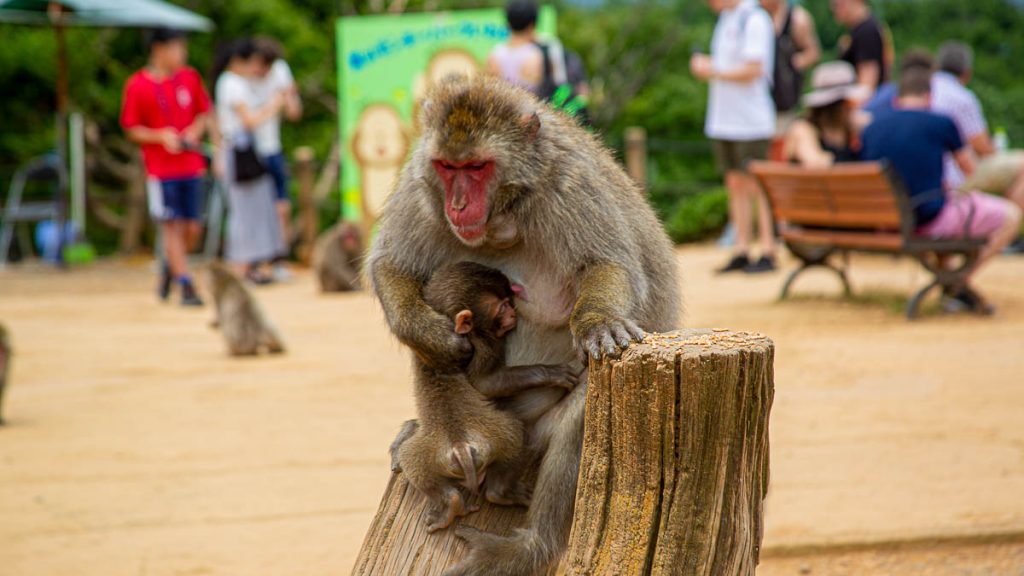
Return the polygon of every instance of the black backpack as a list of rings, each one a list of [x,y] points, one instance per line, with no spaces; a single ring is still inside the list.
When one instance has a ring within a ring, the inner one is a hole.
[[[555,78],[551,45],[544,43],[536,43],[542,52],[544,69],[541,83],[536,93],[540,99],[547,102],[555,108],[576,119],[584,126],[590,125],[585,99],[576,93],[574,86],[579,81],[586,81],[585,77],[577,78],[584,74],[582,62],[579,56],[563,48],[558,51],[562,56],[567,76],[562,82]]]
[[[799,51],[792,38],[791,31],[793,8],[788,8],[786,19],[781,32],[776,38],[773,78],[772,95],[777,111],[784,112],[792,110],[797,107],[802,93],[804,74],[793,66],[792,59]]]

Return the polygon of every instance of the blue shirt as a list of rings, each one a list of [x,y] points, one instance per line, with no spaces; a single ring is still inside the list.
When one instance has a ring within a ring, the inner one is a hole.
[[[866,128],[862,136],[862,155],[865,160],[887,160],[900,176],[915,206],[916,222],[918,226],[929,223],[940,213],[945,203],[943,184],[943,157],[945,153],[958,151],[964,146],[956,126],[950,118],[924,110],[896,109],[881,114]]]
[[[872,114],[872,118],[895,109],[895,101],[898,96],[898,85],[894,82],[887,82],[879,87],[873,96],[863,107],[864,110]]]

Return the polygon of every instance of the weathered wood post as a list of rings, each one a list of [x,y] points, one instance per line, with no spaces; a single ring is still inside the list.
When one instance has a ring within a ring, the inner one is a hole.
[[[314,192],[314,153],[312,147],[303,146],[295,149],[294,154],[297,180],[299,185],[299,230],[301,241],[297,250],[297,256],[302,264],[309,265],[313,248],[315,244],[318,230],[318,212]]]
[[[762,538],[762,503],[769,482],[768,424],[773,395],[773,343],[762,335],[720,330],[687,330],[649,336],[643,343],[632,346],[620,358],[592,365],[588,387],[586,426],[575,515],[569,546],[558,574],[588,576],[611,574],[623,576],[693,574],[713,576],[754,575]],[[426,507],[423,498],[397,474],[389,484],[355,566],[353,575],[437,575],[464,555],[465,546],[448,531],[427,536],[422,516]],[[487,507],[464,520],[477,527],[504,533],[519,525],[524,516],[520,509]]]
[[[641,127],[629,127],[624,131],[625,149],[625,157],[626,171],[641,187],[646,189],[647,181],[647,138],[645,129]]]

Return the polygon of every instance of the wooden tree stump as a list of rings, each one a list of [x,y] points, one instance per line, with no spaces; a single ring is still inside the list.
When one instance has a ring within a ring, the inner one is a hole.
[[[761,335],[730,331],[686,330],[651,336],[641,344],[630,347],[619,361],[607,361],[592,369],[589,379],[584,447],[569,550],[563,562],[566,574],[660,575],[664,574],[753,575],[762,539],[762,505],[769,479],[768,422],[773,395],[773,343]]]
[[[768,421],[773,395],[773,343],[761,335],[720,330],[687,330],[649,336],[643,343],[632,345],[621,358],[592,365],[589,377],[585,434],[575,516],[568,550],[557,573],[571,575],[627,575],[697,574],[718,576],[752,575],[757,564],[762,537],[762,503],[769,482]],[[427,502],[399,475],[393,475],[352,572],[356,575],[438,575],[465,554],[465,545],[448,530],[428,536],[423,520]],[[486,506],[462,521],[485,530],[506,533],[524,522],[524,509]]]

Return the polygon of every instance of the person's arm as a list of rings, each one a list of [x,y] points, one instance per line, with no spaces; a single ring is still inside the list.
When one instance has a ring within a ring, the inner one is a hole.
[[[156,129],[140,125],[137,125],[126,128],[126,134],[129,140],[139,145],[152,144],[157,144],[161,145],[170,153],[175,154],[181,151],[182,147],[182,140],[179,134],[174,129],[169,127]]]
[[[794,160],[804,168],[827,168],[834,163],[834,155],[821,147],[819,138],[813,126],[807,121],[800,120],[793,123],[786,135],[786,141],[785,146],[788,150],[790,158]]]
[[[975,172],[975,162],[969,146],[964,146],[961,149],[954,153],[954,158],[958,166],[965,177],[969,177]]]
[[[743,50],[744,62],[737,67],[727,70],[715,70],[711,56],[703,54],[694,54],[691,58],[690,68],[694,76],[703,81],[717,80],[740,83],[748,83],[755,82],[765,74],[764,62],[767,58],[765,51],[774,45],[774,26],[767,14],[762,12],[751,15],[746,25]]]
[[[486,69],[487,73],[493,76],[497,77],[501,77],[501,72],[500,67],[494,54],[492,53],[488,56]]]
[[[238,114],[244,128],[251,131],[278,113],[283,105],[284,97],[279,93],[274,95],[268,103],[261,107],[256,109],[251,109],[243,102],[238,102],[233,105],[233,110]]]
[[[284,93],[284,114],[287,119],[292,122],[296,122],[302,118],[303,108],[301,97],[299,93],[297,85],[293,83]]]
[[[988,156],[994,154],[996,150],[988,131],[987,130],[967,139],[970,146],[979,157]]]
[[[209,126],[212,114],[208,111],[196,116],[192,124],[182,131],[181,136],[183,141],[190,146],[195,147],[199,146],[203,136]]]
[[[794,56],[792,64],[798,71],[805,71],[811,68],[821,59],[821,49],[814,21],[810,13],[801,7],[797,6],[793,8],[791,30],[793,39],[799,50]]]
[[[857,65],[857,84],[865,87],[869,95],[874,93],[877,88],[881,75],[881,71],[877,61],[871,60],[860,61]]]

